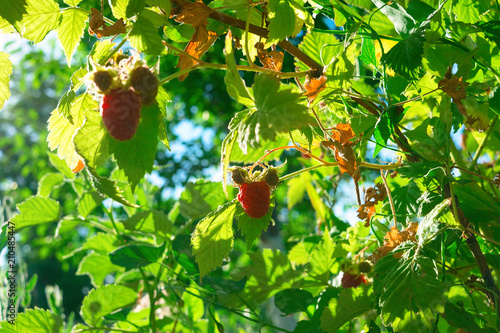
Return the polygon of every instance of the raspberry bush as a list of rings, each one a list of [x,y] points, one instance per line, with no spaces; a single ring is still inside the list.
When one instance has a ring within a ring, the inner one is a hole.
[[[33,164],[19,170],[16,177],[37,174],[38,189],[9,187],[0,181],[3,199],[1,247],[10,247],[9,229],[16,232],[16,298],[8,296],[9,284],[1,284],[1,332],[200,332],[456,332],[495,332],[500,329],[498,280],[500,268],[500,167],[499,163],[500,67],[500,6],[497,0],[370,0],[325,1],[315,0],[213,1],[159,0],[3,0],[0,5],[0,31],[36,44],[56,37],[67,61],[50,72],[39,66],[46,82],[69,69],[66,88],[46,119],[48,132],[30,133],[29,139],[41,138],[48,157],[35,149],[13,159],[9,153],[23,145],[18,143],[0,151],[2,170],[14,163]],[[78,295],[33,273],[30,267],[46,262],[49,255],[68,272],[86,280]],[[6,100],[17,101],[15,55],[0,50],[0,106],[4,113],[17,112]],[[200,127],[212,140],[190,139]],[[77,309],[67,310],[68,299],[82,299]],[[15,201],[17,212],[10,215],[9,201]],[[31,115],[15,121],[21,124],[36,116]],[[2,133],[13,132],[1,124]]]

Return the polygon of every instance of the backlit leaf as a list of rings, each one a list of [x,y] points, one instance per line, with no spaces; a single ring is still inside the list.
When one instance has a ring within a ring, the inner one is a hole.
[[[60,203],[52,199],[35,196],[32,196],[16,206],[20,213],[12,218],[11,222],[15,224],[15,228],[18,229],[35,225],[54,222],[57,221],[60,215]]]
[[[10,96],[10,91],[9,86],[10,80],[10,76],[12,73],[13,68],[8,54],[4,52],[0,52],[0,111],[3,107],[6,100],[7,101]]]
[[[130,288],[120,285],[113,284],[99,287],[90,291],[88,295],[84,298],[80,313],[84,321],[91,326],[98,326],[102,321],[102,317],[111,313],[118,309],[131,306],[136,302],[137,297],[137,292]]]
[[[68,8],[62,12],[62,19],[61,23],[57,29],[58,33],[58,38],[64,50],[67,60],[68,66],[71,66],[71,60],[75,49],[79,43],[83,35],[85,26],[88,19],[88,14],[76,8]]]
[[[110,153],[109,150],[109,139],[108,132],[103,123],[100,113],[96,111],[88,111],[85,115],[85,121],[82,127],[78,131],[74,138],[74,142],[76,150],[85,160],[87,165],[94,169],[98,166],[102,165],[107,159]]]
[[[0,322],[1,331],[7,333],[46,333],[61,332],[64,325],[63,319],[47,310],[36,307],[33,309],[26,309],[25,312],[17,314],[15,318],[14,324],[10,323],[6,321]]]
[[[215,211],[209,214],[197,224],[195,231],[192,237],[191,243],[194,255],[198,264],[200,272],[200,278],[206,275],[212,270],[222,265],[223,259],[227,257],[233,246],[233,233],[232,226],[237,204],[236,199],[220,207]]]

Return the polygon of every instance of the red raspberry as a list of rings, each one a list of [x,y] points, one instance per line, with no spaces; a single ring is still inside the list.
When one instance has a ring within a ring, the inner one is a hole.
[[[249,184],[245,183],[241,185],[239,189],[239,193],[237,197],[242,206],[244,210],[250,217],[255,218],[260,218],[266,215],[269,209],[270,203],[270,187],[264,182],[255,182]]]
[[[344,274],[341,280],[342,287],[346,289],[349,288],[355,288],[361,284],[362,283],[367,284],[367,282],[364,276],[362,275],[355,275],[348,272],[344,272]]]
[[[101,106],[101,114],[105,125],[112,137],[118,140],[123,141],[131,139],[135,133],[140,120],[140,114],[141,106],[139,96],[131,90],[122,90],[118,88],[113,90],[103,98]]]

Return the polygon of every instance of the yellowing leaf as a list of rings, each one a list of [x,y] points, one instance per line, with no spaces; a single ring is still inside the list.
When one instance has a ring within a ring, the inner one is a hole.
[[[84,12],[78,9],[74,8],[69,8],[62,12],[62,18],[61,25],[57,28],[58,34],[58,38],[64,50],[67,60],[69,66],[71,66],[71,59],[75,49],[83,35],[88,15]]]
[[[0,52],[0,110],[2,109],[5,102],[10,96],[9,81],[10,83],[10,76],[12,73],[13,68],[8,54],[4,52]]]
[[[22,21],[23,27],[22,36],[36,43],[41,42],[50,31],[56,29],[59,25],[59,21],[61,16],[59,6],[52,0],[28,0],[25,8],[26,12],[23,16]]]
[[[57,147],[57,153],[60,158],[65,160],[70,169],[74,169],[77,165],[80,158],[75,149],[73,138],[78,129],[83,125],[85,111],[88,110],[97,109],[98,105],[91,95],[86,93],[77,97],[73,103],[72,103],[70,112],[73,124],[68,121],[63,115],[59,115],[57,108],[52,112],[48,122],[48,128],[49,132],[47,140],[51,151],[55,150]]]
[[[200,26],[206,26],[209,24],[207,19],[210,14],[212,10],[211,8],[207,6],[201,1],[196,2],[184,5],[180,13],[176,16],[175,20],[182,23],[189,24],[196,28]]]

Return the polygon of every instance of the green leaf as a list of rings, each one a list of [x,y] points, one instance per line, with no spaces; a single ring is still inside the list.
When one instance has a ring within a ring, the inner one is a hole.
[[[304,178],[310,178],[310,175],[307,173],[303,173],[299,176],[293,178],[287,182],[288,188],[287,193],[288,209],[290,210],[298,203],[302,201],[304,196],[306,192],[306,183],[304,182]],[[309,176],[302,176],[307,174]]]
[[[146,173],[152,172],[155,158],[158,141],[159,122],[161,121],[160,114],[160,110],[156,104],[150,106],[142,107],[141,112],[141,120],[135,134],[130,140],[124,141],[119,141],[112,139],[112,149],[118,165],[125,173],[133,191]]]
[[[145,0],[111,0],[110,2],[113,14],[117,19],[121,18],[126,19],[131,17],[143,10],[145,4]]]
[[[102,317],[111,313],[116,310],[130,306],[137,301],[137,292],[130,288],[123,286],[113,284],[115,285],[108,285],[99,287],[93,290],[84,298],[80,313],[84,321],[90,326],[99,326],[102,321]]]
[[[23,15],[22,23],[23,29],[22,36],[25,38],[37,43],[43,40],[50,31],[55,29],[59,26],[61,17],[59,6],[54,0],[27,0],[25,9],[26,11]]]
[[[34,196],[31,197],[16,206],[20,213],[12,218],[11,222],[15,224],[15,229],[20,229],[26,227],[40,224],[49,223],[57,221],[60,215],[60,203],[52,199]]]
[[[328,230],[325,230],[323,237],[320,243],[316,246],[311,254],[309,263],[311,267],[310,273],[314,277],[326,282],[330,276],[329,272],[336,260],[333,257],[335,250],[335,246],[331,237]]]
[[[270,0],[268,3],[267,8],[269,12],[269,30],[268,43],[275,44],[289,36],[291,36],[294,30],[295,26],[295,19],[296,19],[294,11],[289,0]]]
[[[377,60],[375,54],[375,48],[373,40],[370,38],[364,38],[363,37],[362,42],[361,54],[359,58],[367,65],[373,65],[376,69],[377,67]]]
[[[405,186],[394,188],[392,191],[393,201],[394,199],[395,212],[397,216],[413,215],[417,214],[418,210],[418,206],[417,201],[421,195],[421,191],[415,183],[416,182],[412,182]],[[405,222],[411,219],[407,216],[403,219]]]
[[[160,110],[161,116],[163,118],[167,117],[166,104],[171,101],[171,96],[163,87],[159,86],[158,89],[157,102]],[[170,149],[170,144],[168,138],[167,128],[163,119],[159,120],[159,134],[158,136],[160,140],[166,146],[169,151]]]
[[[155,6],[161,8],[166,13],[170,13],[171,9],[171,5],[170,0],[146,0],[147,4],[151,6]]]
[[[277,293],[278,291],[291,288],[298,288],[302,279],[301,272],[293,270],[291,265],[286,255],[278,250],[264,249],[265,250],[248,253],[251,261],[248,265],[240,268],[233,276],[233,279],[240,280],[246,276],[247,280],[244,291],[239,294],[246,302],[245,304],[259,304]],[[236,305],[243,304],[242,299],[234,300]]]
[[[464,331],[468,331],[478,333],[493,333],[498,332],[493,328],[483,328],[476,323],[476,318],[469,312],[464,309],[459,307],[448,300],[446,300],[445,309],[444,315],[442,316],[451,326],[462,329]]]
[[[76,97],[75,91],[74,90],[70,88],[59,100],[57,106],[58,114],[63,116],[73,125],[73,121],[71,113],[71,106],[74,101]]]
[[[71,217],[65,217],[59,221],[55,232],[55,237],[57,237],[65,233],[74,231],[77,226],[83,221],[81,220],[75,219]]]
[[[465,23],[475,23],[481,20],[480,14],[489,9],[490,8],[483,8],[488,6],[480,3],[482,1],[470,0],[462,0],[459,2],[454,3],[453,10],[453,14],[456,15],[456,19]]]
[[[70,179],[74,179],[75,175],[67,165],[64,160],[60,159],[56,154],[46,151],[49,158],[50,164],[54,167],[67,178]]]
[[[483,22],[478,25],[478,26],[489,40],[492,41],[500,48],[500,21],[492,21],[488,22]]]
[[[27,13],[26,9],[27,5],[26,0],[21,1],[17,0],[5,0],[0,2],[0,17],[6,21],[20,34],[23,28],[21,23],[23,16]],[[11,28],[2,28],[8,30],[6,31],[11,31]],[[6,26],[4,22],[2,25]]]
[[[70,6],[75,7],[83,0],[64,0],[64,2]]]
[[[92,192],[85,192],[78,203],[78,213],[84,218],[85,218],[96,208],[101,204],[104,199],[102,196],[100,196],[97,192],[92,191]]]
[[[99,176],[95,171],[90,168],[86,168],[89,174],[92,185],[99,194],[103,196],[107,196],[116,201],[126,206],[138,208],[139,206],[135,204],[130,202],[123,197],[123,191],[119,189],[115,181]]]
[[[85,256],[80,262],[78,266],[78,269],[75,274],[78,275],[88,275],[90,279],[93,286],[97,287],[103,284],[106,277],[109,274],[125,271],[122,267],[113,264],[110,259],[108,255],[92,252]]]
[[[381,0],[372,0],[373,3],[379,8],[381,12],[385,14],[394,25],[394,27],[396,30],[402,37],[407,38],[411,31],[415,26],[415,22],[413,18],[408,14],[402,6],[395,2],[391,4],[387,4]]]
[[[102,40],[95,42],[90,52],[89,57],[91,58],[97,63],[101,65],[104,65],[107,60],[108,60],[112,53],[116,44],[111,41],[110,39],[105,39],[107,40]]]
[[[424,52],[423,46],[425,41],[425,36],[421,30],[418,30],[407,37],[409,38],[399,42],[386,53],[382,56],[381,61],[383,62],[396,73],[410,80],[415,80],[419,78],[419,72],[422,62],[422,56]]]
[[[238,129],[239,135],[238,139],[240,148],[246,154],[249,146],[255,148],[260,146],[261,141],[268,140],[275,140],[277,133],[288,133],[290,130],[314,123],[314,119],[308,114],[308,110],[306,106],[298,103],[300,95],[287,89],[280,90],[280,83],[279,79],[268,75],[261,75],[256,76],[253,90],[255,99],[256,109],[240,112],[236,116],[233,120]]]
[[[156,247],[149,245],[126,245],[119,248],[110,253],[109,254],[110,259],[113,264],[123,267],[128,268],[136,268],[146,266],[150,264],[158,261],[162,256],[165,251],[166,242],[161,245],[162,246]]]
[[[435,206],[419,223],[417,233],[419,246],[421,247],[430,240],[434,239],[434,237],[429,237],[434,235],[438,230],[439,218],[450,204],[450,202],[447,198],[440,203]]]
[[[224,192],[227,194],[227,177],[229,169],[229,165],[231,160],[231,156],[234,145],[236,143],[238,136],[238,130],[231,130],[229,134],[225,137],[222,143],[221,160],[223,180],[222,184]]]
[[[277,308],[285,315],[289,315],[298,312],[305,312],[308,306],[314,303],[315,299],[311,293],[305,290],[297,289],[287,289],[277,293],[274,297],[274,302]]]
[[[244,105],[248,107],[253,107],[255,104],[251,95],[239,73],[237,69],[236,64],[234,57],[234,53],[232,45],[232,39],[228,33],[225,39],[225,48],[224,50],[226,63],[228,67],[224,81],[225,81],[227,90],[229,95],[239,103]]]
[[[189,182],[186,186],[179,199],[180,207],[180,212],[185,218],[196,219],[206,215],[217,208],[218,206],[223,204],[227,200],[223,192],[222,187],[220,182],[215,182],[207,181],[200,179],[195,182]]]
[[[102,118],[99,112],[90,110],[85,113],[85,120],[83,126],[78,131],[73,140],[76,150],[85,160],[86,165],[94,169],[104,163],[110,154],[109,147],[109,139],[108,132],[104,125]]]
[[[70,113],[73,120],[73,124],[69,122],[66,118],[58,114],[57,110],[52,111],[48,124],[49,133],[47,139],[51,151],[57,148],[57,153],[60,158],[65,160],[70,169],[73,169],[77,164],[79,157],[76,151],[73,141],[73,137],[78,129],[83,125],[84,119],[84,113],[88,110],[94,110],[98,107],[97,103],[90,94],[84,93],[76,98],[71,105]]]
[[[250,249],[251,246],[255,239],[259,238],[262,232],[266,231],[272,219],[272,212],[274,208],[274,199],[272,199],[269,209],[266,215],[260,218],[253,218],[249,216],[243,212],[238,216],[238,227],[247,244],[247,248]]]
[[[63,319],[47,310],[41,309],[35,306],[35,309],[26,309],[24,313],[18,313],[14,321],[13,319],[14,324],[10,323],[6,321],[0,322],[1,331],[4,333],[61,333],[64,323]]]
[[[476,183],[469,183],[462,186],[453,185],[455,194],[458,198],[460,205],[460,207],[463,211],[465,215],[471,222],[480,223],[484,223],[490,220],[498,220],[498,216],[500,215],[500,207],[490,194],[486,192]]]
[[[46,173],[40,180],[38,184],[37,196],[46,198],[50,196],[50,194],[54,188],[58,187],[62,184],[64,183],[64,175],[60,173]]]
[[[212,270],[222,265],[223,259],[227,257],[233,246],[233,234],[232,225],[237,205],[236,199],[220,207],[215,211],[209,214],[197,224],[196,228],[192,237],[191,243],[195,259],[198,264],[200,272],[200,278],[206,275]]]
[[[390,324],[396,331],[410,331],[421,327],[431,328],[435,319],[434,313],[443,313],[445,300],[443,296],[445,285],[438,277],[436,264],[429,258],[411,252],[399,260],[390,255],[384,257],[378,261],[375,267],[375,272],[379,278],[374,281],[375,292],[379,295],[379,304],[384,325]]]
[[[83,36],[86,23],[88,19],[88,14],[81,10],[77,8],[68,8],[62,12],[62,19],[61,23],[57,29],[58,33],[58,38],[63,48],[67,61],[69,67],[71,67],[71,61],[73,53],[80,41]]]
[[[142,15],[141,14],[134,24],[129,36],[129,40],[131,45],[137,50],[145,53],[151,55],[158,55],[165,51],[165,47],[163,46],[162,41],[157,29],[153,23]]]
[[[342,290],[337,298],[331,299],[321,315],[321,324],[320,328],[326,332],[331,333],[337,332],[344,324],[350,321],[373,308],[372,303],[372,291],[370,287],[362,285],[356,288],[351,288]]]
[[[0,52],[0,111],[3,107],[6,100],[7,101],[10,96],[10,91],[9,87],[10,79],[10,75],[12,74],[13,70],[12,64],[7,53],[3,52]]]
[[[155,210],[150,211],[146,211],[137,213],[123,222],[125,229],[129,230],[138,231],[145,234],[150,234],[161,237],[164,239],[168,238],[172,231],[172,223],[164,212]]]
[[[328,33],[322,33],[314,31],[307,34],[299,45],[299,49],[305,53],[319,64],[326,65],[330,64],[334,57],[344,50],[342,43],[332,34]],[[309,68],[307,66],[299,62],[298,64],[296,61],[296,66],[299,66],[302,70],[306,70]]]

